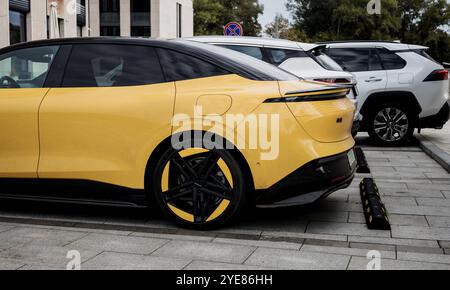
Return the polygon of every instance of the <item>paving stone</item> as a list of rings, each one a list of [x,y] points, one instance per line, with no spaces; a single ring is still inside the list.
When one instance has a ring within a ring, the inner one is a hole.
[[[441,228],[435,227],[431,228],[427,227],[400,226],[395,226],[395,224],[392,228],[392,237],[397,238],[403,238],[433,240],[450,240],[450,228]]]
[[[402,261],[387,259],[381,259],[381,269],[384,270],[449,270],[450,268],[449,266],[444,264],[429,263],[406,261]],[[365,258],[359,257],[352,257],[349,265],[348,270],[366,270],[369,260]]]
[[[419,178],[409,179],[405,178],[399,179],[393,179],[394,177],[390,176],[392,177],[389,177],[377,178],[377,185],[378,183],[382,184],[387,183],[392,183],[415,184],[432,184],[432,181],[429,179],[424,179],[426,178],[421,179]]]
[[[445,198],[450,199],[450,191],[442,191],[442,192],[445,197]]]
[[[26,227],[17,227],[8,231],[0,233],[0,244],[5,245],[11,245],[16,246],[26,244],[32,244],[50,246],[63,246],[71,242],[80,239],[88,234],[84,232],[67,231],[57,230],[59,231],[54,230]]]
[[[397,172],[393,170],[388,172],[381,170],[372,172],[372,176],[376,179],[383,178],[397,178],[401,180],[404,179],[418,178],[422,179],[428,177],[424,174],[426,173],[416,172]]]
[[[409,160],[405,161],[396,161],[382,162],[373,161],[369,163],[370,166],[379,167],[385,167],[408,166],[415,166],[415,164],[412,160]],[[390,158],[389,160],[391,160]]]
[[[199,261],[193,261],[193,262],[183,269],[184,270],[193,270],[222,271],[226,271],[230,270],[235,271],[260,270],[268,270],[268,268],[261,267],[257,266],[247,265],[238,264],[224,263],[217,262]]]
[[[24,263],[19,261],[8,259],[4,259],[0,258],[0,270],[16,270],[24,266],[26,264]]]
[[[450,187],[448,185],[444,184],[408,184],[408,189],[416,189],[433,190],[446,190]]]
[[[51,266],[40,264],[27,264],[20,268],[19,270],[23,270],[27,271],[31,270],[44,271],[59,271],[66,270],[66,267],[59,267]]]
[[[347,248],[349,247],[349,243],[346,241],[334,241],[324,240],[310,239],[306,239],[303,244],[304,245],[320,246],[329,247],[340,247]]]
[[[331,247],[322,246],[304,245],[300,250],[300,252],[310,252],[323,253],[336,254],[352,256],[357,256],[366,257],[368,253],[370,250],[358,248]],[[386,258],[395,259],[396,257],[395,248],[395,246],[393,251],[380,251],[381,255],[382,258]]]
[[[412,261],[425,262],[434,263],[449,264],[450,267],[450,257],[449,255],[439,254],[428,254],[420,253],[402,252],[398,252],[398,256],[397,259],[402,260]]]
[[[426,174],[429,178],[428,174],[448,174],[443,168],[439,167],[421,167],[414,166],[410,167],[394,167],[395,171],[403,173],[404,172],[417,172],[428,173]]]
[[[277,238],[281,239],[286,238],[307,239],[319,240],[336,241],[342,241],[346,242],[347,241],[347,237],[346,235],[338,234],[322,234],[304,233],[300,233],[278,232],[274,232],[266,231],[268,232],[263,232],[261,236],[261,239],[272,240]]]
[[[104,252],[91,259],[81,265],[81,270],[178,270],[182,269],[192,261],[188,259],[149,256],[121,253]]]
[[[406,246],[400,245],[401,246],[397,246],[397,252],[406,252],[417,253],[436,254],[443,254],[443,250],[440,248],[421,247],[410,246]]]
[[[300,243],[286,242],[276,242],[264,240],[247,240],[233,239],[221,238],[217,238],[212,241],[216,243],[230,244],[247,246],[258,247],[272,248],[283,249],[299,250],[302,244],[300,241]]]
[[[208,243],[188,241],[170,241],[151,255],[166,257],[174,257],[195,260],[205,260],[217,262],[240,263],[244,262],[247,258],[255,249],[255,247],[234,245],[219,243]]]
[[[196,236],[186,235],[172,234],[168,234],[148,233],[134,232],[129,235],[131,236],[139,237],[152,238],[158,239],[175,240],[180,240],[195,241],[210,242],[215,239],[213,238],[215,237]]]
[[[380,244],[365,243],[357,242],[351,242],[350,244],[349,242],[350,248],[369,250],[375,250],[389,252],[394,252],[395,254],[396,249],[396,245]],[[395,255],[393,258],[395,259]]]
[[[450,248],[446,248],[445,250],[444,248],[444,251],[446,255],[450,255]]]
[[[450,199],[445,199],[427,198],[416,198],[418,204],[424,206],[429,206],[446,207],[450,207]]]
[[[8,249],[0,252],[0,258],[19,260],[25,264],[31,263],[44,264],[50,266],[54,266],[59,268],[63,267],[65,268],[70,259],[67,259],[68,249],[63,247],[51,246],[39,245],[33,244],[35,245],[30,245],[20,246]],[[100,251],[85,250],[80,252],[81,256],[81,261],[85,261],[99,254]]]
[[[390,214],[389,216],[390,224],[393,225],[401,225],[422,226],[428,226],[427,220],[426,220],[424,216],[406,215]],[[350,213],[349,222],[352,223],[357,223],[366,224],[366,221],[364,215],[360,213]]]
[[[14,228],[14,226],[2,224],[0,224],[0,233],[5,232]]]
[[[66,247],[74,250],[93,250],[117,252],[137,254],[149,254],[156,250],[169,241],[169,240],[160,239],[129,236],[122,236],[108,235],[92,233],[70,244],[66,245]]]
[[[312,222],[308,227],[307,232],[315,234],[339,234],[359,236],[385,237],[390,237],[390,231],[379,231],[369,230],[366,225],[362,224],[342,223],[336,223],[328,222],[330,223],[318,222]]]
[[[387,190],[385,189],[380,192],[385,196],[388,196],[405,198],[410,197],[420,197],[437,198],[441,199],[444,197],[441,191],[437,190],[410,190],[412,189],[404,190],[395,190],[389,189]]]
[[[431,227],[435,227],[450,228],[450,217],[429,216],[428,216],[427,215],[427,219]]]
[[[408,206],[403,206],[386,204],[387,211],[391,214],[409,215],[430,216],[443,216],[450,217],[450,211],[448,207],[428,206],[414,206],[416,207]]]
[[[274,249],[258,248],[247,260],[244,264],[249,265],[267,267],[271,269],[281,269],[304,270],[317,270],[321,269],[334,270],[344,270],[347,266],[351,256],[321,253],[303,252],[290,250]]]
[[[349,242],[369,243],[372,244],[395,245],[404,245],[409,246],[424,247],[439,248],[439,243],[435,240],[431,240],[409,239],[387,238],[368,237],[350,236],[349,237]]]

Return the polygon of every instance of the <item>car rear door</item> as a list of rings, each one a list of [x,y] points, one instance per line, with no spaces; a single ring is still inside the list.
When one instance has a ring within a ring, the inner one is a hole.
[[[151,47],[120,44],[99,44],[74,44],[67,65],[61,88],[52,88],[43,101],[40,111],[40,130],[41,152],[38,172],[40,178],[51,178],[89,180],[139,189],[144,188],[144,175],[148,159],[152,151],[161,141],[170,136],[175,94],[175,82],[166,82],[155,49]]]
[[[36,178],[39,154],[38,109],[49,89],[44,86],[51,65],[58,51],[59,46],[42,46],[12,50],[0,55],[0,178]]]
[[[354,74],[357,80],[359,93],[358,100],[360,106],[363,105],[366,99],[373,93],[385,91],[387,84],[387,74],[382,65],[379,57],[376,48],[330,48],[328,51],[329,56],[331,57],[346,70]],[[359,106],[358,110],[362,109]]]

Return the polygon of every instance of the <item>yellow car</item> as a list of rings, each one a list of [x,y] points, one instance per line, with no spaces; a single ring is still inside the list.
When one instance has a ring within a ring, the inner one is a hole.
[[[215,228],[231,221],[250,204],[266,207],[292,206],[313,203],[350,184],[354,176],[355,162],[353,151],[354,141],[350,133],[355,107],[346,97],[348,88],[303,81],[275,67],[247,56],[217,47],[192,42],[134,39],[84,38],[74,39],[47,40],[16,45],[0,50],[0,198],[141,207],[155,204],[174,221],[182,226],[198,229]]]

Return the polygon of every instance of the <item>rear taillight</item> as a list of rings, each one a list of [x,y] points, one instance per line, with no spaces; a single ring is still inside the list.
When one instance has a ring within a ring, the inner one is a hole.
[[[351,79],[341,78],[326,78],[322,79],[315,79],[315,81],[327,83],[342,84],[348,84],[352,83],[352,81]]]
[[[449,79],[449,72],[446,70],[434,70],[424,81],[424,82],[437,81],[444,81]]]

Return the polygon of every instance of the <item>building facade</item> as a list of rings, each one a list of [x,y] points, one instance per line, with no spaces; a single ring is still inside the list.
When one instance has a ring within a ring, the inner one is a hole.
[[[148,37],[165,38],[188,37],[193,36],[193,13],[192,0],[0,0],[0,48],[21,42],[44,39],[49,38],[49,19],[52,7],[56,6],[60,37],[130,36],[137,37]]]

